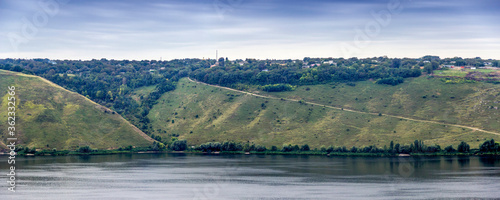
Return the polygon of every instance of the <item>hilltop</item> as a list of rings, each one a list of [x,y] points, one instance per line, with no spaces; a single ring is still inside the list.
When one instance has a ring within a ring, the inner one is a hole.
[[[18,143],[30,148],[45,149],[74,149],[84,146],[89,146],[93,148],[106,149],[111,149],[129,146],[149,146],[153,140],[128,122],[115,112],[88,99],[79,94],[67,90],[49,81],[40,77],[13,72],[0,70],[0,88],[4,88],[5,94],[8,86],[15,86],[16,97],[17,101],[16,118],[16,128]],[[7,95],[3,95],[0,99],[0,132],[1,138],[0,149],[5,148],[5,144],[7,136],[6,132],[7,108]]]

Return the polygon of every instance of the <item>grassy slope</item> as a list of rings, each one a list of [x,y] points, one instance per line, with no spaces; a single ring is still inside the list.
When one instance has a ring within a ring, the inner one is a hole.
[[[424,119],[455,124],[460,124],[480,128],[491,131],[500,132],[500,111],[498,110],[500,99],[500,85],[496,85],[482,82],[462,84],[445,84],[440,79],[434,78],[419,77],[419,78],[410,79],[404,83],[396,86],[379,85],[368,81],[362,82],[358,82],[355,87],[340,84],[334,87],[331,85],[303,86],[292,92],[274,93],[262,93],[280,97],[301,99],[326,105],[331,105],[339,107],[350,108],[361,111],[379,113],[390,114],[420,119]],[[306,90],[309,86],[310,90]]]
[[[148,86],[142,87],[135,89],[133,93],[131,95],[132,99],[133,99],[139,104],[141,104],[142,103],[141,98],[141,96],[145,99],[149,94],[155,90],[156,86],[157,85],[152,85],[154,86]]]
[[[500,139],[500,136],[454,127],[436,124],[403,120],[390,117],[356,113],[274,99],[266,99],[191,82],[182,78],[176,90],[165,94],[149,113],[155,133],[165,136],[174,134],[186,139],[192,144],[198,144],[210,141],[248,141],[266,145],[281,145],[286,143],[299,144],[308,144],[314,147],[331,144],[341,146],[360,146],[374,144],[381,146],[388,144],[391,140],[402,143],[409,143],[417,139],[424,140],[427,144],[456,145],[462,140],[476,146],[488,138]],[[303,100],[313,102],[371,112],[378,112],[446,122],[467,124],[499,132],[498,110],[485,108],[495,101],[499,101],[498,92],[499,86],[481,83],[453,85],[443,83],[438,80],[421,77],[397,86],[376,85],[370,82],[358,82],[355,87],[339,84],[333,89],[331,85],[303,86],[292,92],[274,93],[259,92],[263,94]],[[311,90],[305,91],[308,86]]]
[[[150,143],[140,130],[131,125],[118,114],[112,114],[110,110],[95,103],[76,93],[71,92],[64,89],[39,77],[21,74],[0,70],[0,88],[2,89],[0,97],[0,125],[1,141],[5,143],[7,136],[6,130],[7,110],[7,86],[15,85],[16,89],[17,106],[16,115],[17,119],[16,126],[19,142],[26,146],[40,148],[72,149],[82,146],[88,145],[94,148],[105,149],[123,147],[130,145],[139,146],[148,146]]]

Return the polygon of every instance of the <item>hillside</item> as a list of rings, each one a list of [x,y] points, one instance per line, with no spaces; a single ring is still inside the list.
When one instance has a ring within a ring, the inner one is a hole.
[[[213,141],[225,141],[230,140],[267,145],[298,144],[308,144],[314,148],[323,145],[354,146],[374,145],[381,146],[386,145],[392,140],[403,144],[412,142],[417,139],[422,140],[427,144],[455,145],[464,140],[474,148],[487,139],[500,140],[500,118],[498,108],[500,85],[479,82],[463,84],[447,84],[439,79],[421,77],[409,79],[397,86],[375,84],[370,81],[360,81],[354,86],[338,83],[298,87],[295,91],[267,93],[253,89],[248,90],[264,97],[246,94],[238,91],[196,83],[185,78],[180,80],[176,90],[164,94],[148,114],[154,134],[164,137],[177,137],[185,139],[192,145]]]
[[[31,148],[48,149],[58,148],[58,150],[67,149],[74,149],[78,147],[85,146],[102,149],[125,147],[130,145],[137,146],[147,146],[151,144],[152,140],[141,131],[129,123],[119,115],[107,108],[99,105],[76,93],[71,92],[40,77],[0,70],[0,86],[3,90],[0,100],[0,128],[1,142],[5,144],[7,136],[6,132],[7,108],[7,87],[13,85],[16,87],[16,97],[18,105],[16,111],[16,129],[18,138],[18,142]],[[0,144],[0,149],[5,148],[5,145]]]

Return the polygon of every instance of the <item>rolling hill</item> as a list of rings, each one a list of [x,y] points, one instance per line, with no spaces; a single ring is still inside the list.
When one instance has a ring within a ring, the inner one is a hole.
[[[18,143],[31,148],[44,149],[73,149],[84,146],[101,149],[111,149],[129,146],[148,146],[154,141],[118,114],[107,108],[93,102],[81,95],[67,90],[55,84],[40,77],[13,72],[0,70],[0,88],[2,88],[0,102],[0,149],[5,148],[7,124],[7,87],[12,85],[16,87],[16,128]]]
[[[481,82],[461,84],[448,84],[437,78],[422,77],[412,78],[397,86],[375,84],[371,81],[362,81],[351,84],[337,83],[307,86],[300,86],[295,91],[281,92],[264,92],[252,87],[246,92],[201,83],[185,78],[180,80],[176,90],[164,94],[150,111],[148,117],[151,121],[150,125],[154,134],[164,137],[178,137],[186,140],[192,145],[215,141],[225,141],[252,142],[266,146],[288,144],[308,144],[314,148],[323,145],[354,146],[376,145],[380,147],[389,144],[390,140],[407,145],[417,139],[422,140],[427,144],[455,145],[464,140],[474,148],[487,139],[500,140],[500,113],[498,109],[500,100],[500,85]],[[147,95],[142,93],[148,89],[139,88],[141,95]]]

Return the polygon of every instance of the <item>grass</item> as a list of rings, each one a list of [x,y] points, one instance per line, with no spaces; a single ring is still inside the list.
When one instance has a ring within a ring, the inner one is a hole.
[[[145,137],[141,136],[141,132],[130,124],[119,115],[106,108],[95,103],[78,94],[63,89],[39,77],[0,70],[0,88],[4,88],[0,95],[0,130],[7,130],[6,126],[7,114],[7,86],[15,85],[16,89],[17,108],[16,109],[16,131],[18,139],[18,143],[31,148],[44,149],[75,149],[80,146],[89,146],[93,148],[106,149],[112,149],[131,145],[138,146],[147,146],[151,143]],[[1,141],[6,142],[7,134],[1,134]]]
[[[271,95],[283,98],[302,99],[306,101],[339,107],[347,108],[351,108],[355,110],[367,112],[389,114],[414,118],[419,119],[424,119],[455,124],[459,124],[481,128],[496,132],[500,132],[500,116],[497,108],[498,108],[500,85],[481,82],[462,84],[445,84],[439,78],[431,79],[424,77],[407,79],[405,83],[395,86],[391,86],[375,84],[369,81],[357,82],[355,87],[344,85],[346,84],[330,85],[332,84],[309,86],[302,86],[291,92],[271,93],[259,92],[266,95]]]
[[[192,145],[215,141],[251,142],[268,146],[288,144],[308,144],[313,148],[323,145],[350,146],[376,145],[382,147],[392,141],[407,145],[417,139],[422,140],[428,145],[437,144],[442,146],[455,145],[463,140],[474,146],[489,138],[499,140],[500,136],[466,129],[436,124],[404,120],[390,117],[350,112],[277,99],[267,99],[191,82],[186,79],[181,79],[176,90],[164,94],[157,105],[152,108],[148,116],[155,134],[165,137],[178,137],[186,140]],[[486,83],[460,84],[460,86],[442,83],[439,79],[420,78],[410,79],[398,86],[391,86],[375,84],[369,81],[357,82],[355,87],[339,84],[329,84],[299,87],[294,91],[275,93],[258,92],[262,94],[285,98],[300,99],[311,102],[369,112],[398,115],[430,120],[469,125],[499,132],[500,128],[498,110],[488,108],[496,101],[500,101],[498,96],[499,86]]]
[[[486,74],[500,72],[500,70],[490,69],[448,69],[446,70],[438,70],[434,71],[434,74],[438,76],[442,76],[461,77],[465,77],[468,73],[473,72],[478,72]]]
[[[141,99],[145,99],[149,94],[155,90],[156,86],[157,85],[153,85],[151,86],[147,86],[138,88],[133,91],[131,95],[132,99],[133,99],[138,103],[140,104],[142,102]]]

